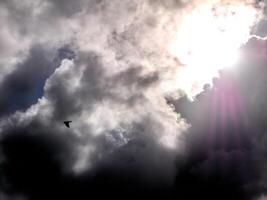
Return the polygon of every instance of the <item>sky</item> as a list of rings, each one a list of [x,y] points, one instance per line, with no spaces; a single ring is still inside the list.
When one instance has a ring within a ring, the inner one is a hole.
[[[267,2],[257,0],[93,0],[0,0],[0,200],[85,199],[95,198],[138,199],[190,199],[267,200],[267,139],[266,135],[267,129],[267,93],[266,89],[267,79]],[[71,120],[70,129],[62,122]]]

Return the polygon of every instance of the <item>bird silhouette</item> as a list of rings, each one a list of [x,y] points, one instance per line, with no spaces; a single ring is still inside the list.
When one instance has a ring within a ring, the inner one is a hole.
[[[70,123],[73,121],[64,121],[64,123],[66,127],[70,128]]]

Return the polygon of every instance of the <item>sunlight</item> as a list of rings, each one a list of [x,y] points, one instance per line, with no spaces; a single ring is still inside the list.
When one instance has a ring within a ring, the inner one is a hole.
[[[210,83],[213,77],[217,75],[219,69],[233,66],[238,59],[239,55],[239,46],[246,41],[250,34],[251,29],[258,18],[256,9],[249,5],[237,3],[231,5],[220,3],[206,3],[200,6],[199,6],[186,16],[182,23],[178,28],[176,38],[170,46],[171,54],[178,58],[179,60],[184,66],[181,71],[181,76],[177,77],[178,84],[182,87],[189,96],[199,93],[205,83]]]

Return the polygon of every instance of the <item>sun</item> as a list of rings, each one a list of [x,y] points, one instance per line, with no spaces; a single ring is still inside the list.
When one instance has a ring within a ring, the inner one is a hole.
[[[193,9],[190,13],[186,15],[179,27],[174,40],[170,46],[170,50],[171,54],[178,58],[183,65],[180,75],[177,79],[178,83],[189,96],[199,93],[205,83],[210,83],[213,77],[216,76],[219,70],[226,67],[231,67],[238,59],[240,46],[246,41],[250,34],[252,28],[258,18],[258,12],[253,6],[236,2],[236,3],[227,4],[221,3],[206,3]]]

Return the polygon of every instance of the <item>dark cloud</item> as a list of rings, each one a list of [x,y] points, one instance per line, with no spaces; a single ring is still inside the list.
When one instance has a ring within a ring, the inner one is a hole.
[[[40,115],[34,116],[20,122],[13,121],[11,126],[7,125],[1,128],[1,151],[4,159],[1,163],[2,173],[2,185],[7,195],[18,194],[31,199],[56,199],[60,198],[69,199],[77,199],[88,198],[94,195],[105,197],[107,193],[114,197],[123,198],[127,195],[132,194],[132,198],[136,197],[166,195],[160,191],[166,191],[173,181],[175,173],[174,163],[176,153],[162,147],[158,140],[160,135],[164,133],[165,125],[153,115],[146,114],[130,126],[126,124],[126,117],[114,122],[126,127],[121,130],[115,128],[109,129],[104,127],[104,133],[93,135],[95,130],[93,127],[83,127],[83,121],[79,122],[79,117],[86,111],[86,113],[95,112],[95,108],[102,106],[102,102],[108,101],[115,112],[120,112],[117,106],[124,105],[128,111],[140,103],[146,104],[148,102],[143,93],[159,81],[157,73],[145,74],[141,67],[130,68],[110,76],[105,70],[99,56],[91,52],[77,52],[73,60],[65,60],[50,78],[46,81],[45,94],[43,98],[50,102],[52,110],[51,117],[43,115],[46,108],[39,110]],[[88,161],[81,166],[85,165],[85,171],[77,175],[72,171],[80,157]],[[73,129],[64,129],[61,120],[75,116]],[[96,150],[88,155],[78,150],[92,146]],[[73,54],[62,48],[59,53],[66,57]],[[74,84],[73,76],[78,77],[78,82]],[[86,167],[87,164],[92,165],[90,169]],[[96,123],[101,129],[101,123]],[[88,120],[85,118],[80,118],[80,120]]]
[[[1,150],[5,160],[1,164],[1,187],[6,195],[10,195],[15,194],[28,197],[27,199],[65,199],[104,198],[111,198],[124,199],[127,195],[129,199],[142,198],[146,197],[151,198],[167,197],[171,195],[170,185],[173,181],[167,180],[173,178],[174,166],[170,160],[175,160],[173,154],[159,146],[153,133],[154,125],[156,123],[147,119],[144,123],[136,124],[133,129],[131,135],[132,138],[130,142],[118,148],[109,148],[109,144],[105,141],[105,137],[100,136],[92,141],[100,145],[104,145],[98,151],[94,159],[99,161],[96,164],[91,170],[80,175],[76,175],[70,172],[67,168],[71,167],[72,163],[75,159],[75,149],[82,141],[70,132],[65,132],[60,129],[51,129],[37,120],[25,126],[19,126],[15,128],[10,128],[5,130],[1,142]],[[104,157],[99,159],[99,153]]]
[[[52,1],[34,2],[30,1],[24,4],[14,1],[0,1],[9,16],[8,28],[18,34],[27,38],[31,47],[27,57],[14,67],[14,71],[4,77],[0,87],[0,153],[0,198],[37,200],[48,199],[81,199],[98,198],[135,199],[139,198],[170,199],[251,199],[265,194],[267,186],[266,161],[266,111],[266,77],[265,40],[255,37],[251,38],[242,48],[244,61],[233,71],[221,71],[220,78],[214,79],[213,88],[205,87],[203,92],[196,97],[194,102],[189,101],[186,96],[178,100],[164,99],[164,95],[159,86],[165,70],[153,65],[153,69],[145,66],[150,61],[147,57],[160,61],[155,58],[164,52],[159,44],[164,43],[161,39],[163,28],[159,28],[162,20],[174,17],[155,12],[155,6],[171,10],[185,6],[185,1],[148,1],[143,4],[127,1]],[[185,131],[187,123],[179,118],[178,112],[191,124],[191,128]],[[70,130],[63,125],[63,120],[73,120]],[[185,144],[185,151],[179,150],[181,144]],[[149,41],[152,33],[156,41]],[[22,112],[11,115],[17,109]],[[72,44],[59,48],[64,43]],[[142,11],[142,5],[148,10]],[[78,13],[82,19],[77,20]],[[93,13],[82,13],[86,10]],[[175,113],[168,103],[174,107]],[[174,144],[169,148],[168,143]]]
[[[8,184],[4,184],[2,187],[6,193],[11,195],[15,193],[24,195],[25,193],[29,198],[38,199],[39,194],[42,199],[44,194],[50,195],[56,190],[63,172],[61,168],[59,167],[63,158],[67,156],[71,160],[71,155],[69,149],[70,145],[67,146],[68,141],[67,137],[62,138],[57,132],[47,132],[43,133],[44,130],[33,131],[32,129],[21,127],[18,129],[10,130],[6,132],[5,138],[1,143],[1,147],[5,160],[1,165],[2,169],[2,173],[1,176],[4,181],[8,181]],[[30,127],[34,126],[34,124]]]
[[[18,127],[14,129],[6,130],[1,142],[2,152],[5,158],[2,167],[3,176],[9,184],[5,186],[7,194],[14,193],[25,195],[32,199],[57,199],[61,198],[68,199],[83,199],[95,196],[99,198],[115,197],[120,200],[126,197],[130,199],[139,198],[171,198],[194,199],[198,198],[213,199],[250,199],[264,194],[265,175],[264,168],[266,164],[264,147],[266,126],[265,119],[265,112],[260,109],[265,107],[265,98],[264,87],[258,87],[264,84],[267,79],[259,69],[267,70],[263,67],[256,67],[245,62],[239,66],[236,72],[228,72],[222,71],[220,79],[214,79],[214,85],[212,89],[207,89],[192,102],[185,98],[173,103],[178,111],[191,122],[192,126],[184,135],[187,146],[186,154],[177,157],[160,147],[153,135],[155,129],[161,129],[150,119],[143,119],[141,123],[134,125],[129,135],[130,140],[127,144],[117,148],[111,148],[102,134],[93,141],[102,147],[97,151],[101,153],[102,159],[98,160],[97,155],[93,160],[97,161],[92,170],[79,175],[74,175],[63,170],[66,165],[71,166],[73,148],[80,143],[78,138],[68,138],[74,134],[64,134],[61,129],[51,131],[51,129],[35,122],[30,124],[26,127]],[[176,163],[176,168],[168,161],[173,159]],[[172,181],[166,181],[166,177],[174,177]],[[259,78],[254,79],[252,74]],[[251,100],[256,96],[257,100]],[[231,109],[235,108],[235,112]]]
[[[203,91],[193,103],[185,97],[175,101],[169,100],[176,110],[189,120],[192,126],[185,135],[185,139],[187,144],[187,153],[177,165],[179,172],[177,176],[176,183],[181,189],[179,193],[187,199],[194,199],[201,196],[206,199],[252,199],[260,196],[263,191],[266,191],[266,177],[265,173],[266,159],[263,158],[266,153],[265,143],[266,125],[266,114],[265,110],[266,104],[266,91],[264,86],[266,83],[266,58],[258,55],[261,50],[266,48],[266,41],[255,37],[250,39],[242,49],[244,56],[238,66],[233,71],[221,71],[220,78],[214,79],[214,84],[212,89]],[[250,56],[245,56],[249,53]]]
[[[12,113],[17,110],[25,109],[34,103],[36,103],[38,98],[42,96],[43,91],[43,87],[46,79],[53,73],[54,67],[51,61],[51,55],[49,56],[47,52],[39,46],[36,46],[31,49],[29,57],[22,63],[20,63],[16,70],[4,78],[1,84],[0,90],[1,96],[0,101],[1,109],[1,116]]]
[[[2,80],[0,88],[0,117],[14,112],[19,110],[23,110],[27,109],[31,105],[36,103],[38,99],[42,97],[45,83],[49,76],[54,73],[55,69],[60,65],[62,59],[66,58],[70,60],[73,56],[71,51],[67,47],[61,48],[56,52],[55,50],[49,51],[51,50],[46,49],[40,45],[36,45],[31,48],[29,52],[29,56],[23,61],[17,65],[15,70],[8,75]]]

